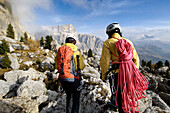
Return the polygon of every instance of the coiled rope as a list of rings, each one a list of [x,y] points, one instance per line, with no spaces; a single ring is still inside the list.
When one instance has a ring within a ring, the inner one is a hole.
[[[138,100],[142,98],[146,98],[146,93],[144,92],[148,87],[148,80],[139,72],[134,63],[132,60],[133,58],[133,51],[132,47],[130,43],[124,39],[120,39],[116,42],[116,46],[119,54],[119,61],[121,62],[117,62],[115,63],[119,63],[119,68],[117,88],[115,100],[116,100],[116,105],[118,105],[117,103],[117,99],[118,89],[120,86],[120,89],[122,97],[121,104],[122,102],[122,108],[125,113],[131,113],[131,109],[133,113],[136,112],[140,112]],[[137,108],[138,110],[134,109]]]

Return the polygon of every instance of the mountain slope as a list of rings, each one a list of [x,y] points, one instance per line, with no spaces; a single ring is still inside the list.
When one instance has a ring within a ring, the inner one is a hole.
[[[10,4],[11,3],[9,3],[5,0],[0,0],[0,34],[5,35],[6,35],[6,30],[9,23],[11,23],[14,29],[15,33],[15,39],[19,40],[21,36],[22,35],[23,35],[25,31],[21,25],[20,24],[18,20],[14,18],[14,15],[12,13],[12,8]],[[27,33],[30,38],[30,35],[33,40],[34,38],[31,34]]]
[[[48,27],[44,27],[42,31],[35,33],[35,37],[37,38],[44,37],[44,39],[46,35],[51,35],[55,41],[56,40],[57,40],[59,44],[63,43],[65,42],[65,38],[66,38],[69,33],[70,35],[70,33],[75,35],[77,42],[76,44],[80,49],[85,50],[91,49],[97,54],[101,54],[102,44],[103,46],[103,41],[99,38],[95,36],[88,34],[78,34],[76,30],[73,26],[72,24],[67,24],[69,25],[60,25]]]

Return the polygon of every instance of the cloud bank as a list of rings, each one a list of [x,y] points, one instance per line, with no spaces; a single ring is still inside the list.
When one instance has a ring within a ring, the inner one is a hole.
[[[45,10],[50,10],[50,7],[52,3],[52,0],[6,0],[10,3],[11,3],[13,11],[13,15],[17,18],[18,18],[21,24],[27,29],[27,28],[30,29],[31,29],[31,26],[35,26],[35,19],[37,18],[35,13],[35,9],[37,8],[41,8]]]

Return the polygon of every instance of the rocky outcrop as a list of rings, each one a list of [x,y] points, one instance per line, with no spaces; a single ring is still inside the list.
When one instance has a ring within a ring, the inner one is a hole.
[[[17,57],[15,53],[13,54],[7,53],[9,54],[7,54],[11,62],[10,68],[11,67],[13,69],[19,69],[20,65],[18,61]]]
[[[0,112],[3,113],[38,113],[39,109],[38,108],[38,104],[34,101],[28,98],[16,97],[18,98],[16,98],[0,99],[0,107],[1,105],[0,110]]]
[[[54,38],[53,39],[57,40],[58,44],[65,43],[65,38],[66,40],[67,35],[71,33],[71,34],[75,35],[76,38],[75,38],[77,42],[76,43],[76,44],[79,48],[83,50],[87,50],[91,49],[97,54],[101,54],[102,44],[103,46],[103,41],[99,38],[95,36],[88,34],[78,34],[76,30],[73,26],[72,24],[67,24],[69,25],[60,25],[49,27],[44,28],[44,30],[39,32],[35,33],[35,37],[44,37],[48,35],[50,35]]]
[[[10,3],[7,2],[7,0],[1,0],[0,3],[0,16],[1,14],[0,19],[0,32],[1,30],[0,34],[4,35],[6,34],[6,30],[8,25],[9,24],[11,23],[13,27],[15,34],[15,39],[19,40],[22,34],[22,37],[25,32],[23,28],[20,24],[18,20],[14,18],[14,17],[12,13],[12,8],[10,4]],[[32,35],[28,33],[27,33],[30,38],[30,35],[32,39],[34,39],[36,38]]]

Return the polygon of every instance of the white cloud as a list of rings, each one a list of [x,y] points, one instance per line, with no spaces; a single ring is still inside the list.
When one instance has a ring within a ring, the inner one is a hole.
[[[58,23],[62,21],[63,20],[59,17],[53,17],[55,18],[51,19],[55,21],[55,23]]]
[[[80,7],[78,8],[83,8],[87,10],[91,11],[90,15],[93,16],[105,14],[116,14],[121,12],[121,9],[119,8],[129,5],[131,5],[130,2],[131,1],[123,0],[118,1],[114,0],[63,0],[64,2],[72,5],[73,6]]]
[[[52,2],[52,0],[8,0],[11,4],[13,9],[13,13],[15,17],[17,17],[20,21],[23,26],[24,24],[24,27],[28,25],[29,24],[34,24],[34,19],[35,21],[36,17],[34,10],[35,12],[35,8],[42,8],[46,10],[49,10]]]

